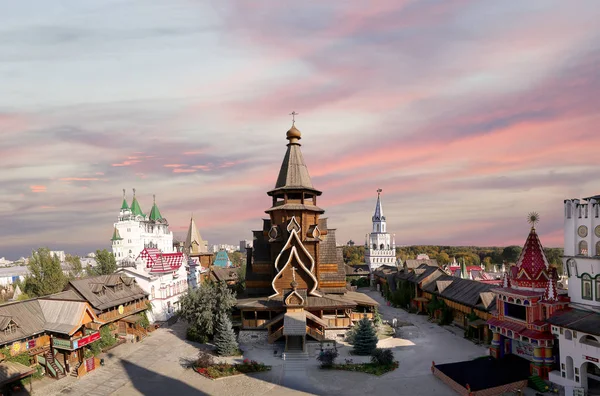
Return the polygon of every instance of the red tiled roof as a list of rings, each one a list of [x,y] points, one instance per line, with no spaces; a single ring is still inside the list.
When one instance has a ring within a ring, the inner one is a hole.
[[[487,324],[507,329],[513,331],[514,333],[523,334],[521,333],[527,329],[524,325],[512,322],[500,320],[498,319],[492,318],[487,321]]]
[[[547,271],[549,267],[549,264],[545,255],[540,241],[534,228],[532,227],[516,265],[516,270],[513,269],[513,277],[514,281],[527,283],[531,282],[536,283],[543,282],[545,287],[545,283],[548,279]]]
[[[519,333],[522,336],[527,337],[531,339],[541,340],[546,339],[554,339],[554,337],[551,333],[547,332],[541,332],[533,330],[527,329]]]
[[[151,272],[158,273],[171,272],[177,270],[182,265],[184,257],[183,258],[183,253],[179,252],[173,253],[162,253],[159,249],[153,248],[145,248],[140,254],[138,258],[140,258],[145,261],[146,267],[151,269]]]

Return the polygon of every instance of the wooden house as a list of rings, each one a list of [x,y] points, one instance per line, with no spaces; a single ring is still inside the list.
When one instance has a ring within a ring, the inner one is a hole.
[[[65,299],[82,299],[88,302],[100,320],[111,326],[113,332],[123,335],[130,335],[139,340],[147,335],[146,331],[141,324],[143,320],[142,314],[149,308],[149,294],[139,287],[134,278],[119,274],[113,274],[77,279],[70,281],[61,297]]]

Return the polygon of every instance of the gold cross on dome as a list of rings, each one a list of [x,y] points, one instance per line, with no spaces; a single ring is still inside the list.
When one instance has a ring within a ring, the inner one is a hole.
[[[293,123],[295,123],[295,115],[299,115],[300,114],[294,111],[293,111],[288,115],[292,115]]]

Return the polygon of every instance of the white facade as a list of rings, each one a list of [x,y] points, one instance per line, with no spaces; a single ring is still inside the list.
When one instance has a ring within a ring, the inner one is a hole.
[[[177,270],[167,273],[152,273],[143,260],[139,259],[125,267],[118,269],[117,273],[124,273],[135,278],[139,286],[145,291],[149,293],[149,299],[152,304],[152,313],[148,312],[148,317],[151,322],[158,321],[166,321],[176,312],[179,307],[179,300],[183,294],[187,291],[188,287],[186,268],[182,254],[182,263]]]
[[[372,232],[366,236],[365,245],[365,262],[369,267],[371,272],[383,265],[394,265],[396,262],[395,241],[393,237],[387,232],[386,219],[383,212],[380,195],[381,190],[378,190],[378,194],[375,212],[372,218]]]
[[[553,371],[549,373],[549,380],[554,383],[564,386],[566,396],[574,395],[574,389],[580,388],[587,389],[590,384],[591,380],[600,383],[600,341],[600,337],[577,331],[557,326],[552,326],[551,331],[559,341],[560,355],[560,371]]]
[[[570,306],[579,310],[600,314],[600,211],[599,204],[600,196],[581,199],[564,200],[564,246],[563,267],[568,280],[568,294],[571,301]],[[549,379],[553,382],[565,387],[565,396],[575,395],[575,389],[582,389],[586,390],[591,386],[600,392],[600,336],[596,334],[590,334],[552,324],[551,331],[559,339],[560,370],[550,372]]]
[[[568,289],[572,304],[582,304],[600,309],[600,196],[581,200],[577,199],[565,201],[564,224],[564,246],[563,267],[568,277]]]
[[[175,252],[173,245],[173,233],[169,231],[167,220],[161,217],[155,202],[152,208],[150,215],[145,215],[142,211],[135,195],[135,189],[131,207],[128,206],[124,195],[123,204],[119,213],[118,220],[114,224],[114,228],[112,242],[112,251],[117,262],[127,259],[135,259],[145,247],[156,247],[164,253],[170,253]],[[158,216],[154,215],[158,212]]]

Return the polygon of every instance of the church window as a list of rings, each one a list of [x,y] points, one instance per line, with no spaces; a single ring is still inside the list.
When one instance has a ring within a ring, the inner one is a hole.
[[[377,245],[375,244],[373,244],[373,249],[376,250],[377,249]]]
[[[572,216],[572,205],[570,201],[566,203],[566,216],[569,220]]]
[[[384,244],[381,244],[380,247],[380,249],[384,249]]]
[[[600,214],[600,204],[594,204],[595,212],[595,218],[598,218]]]
[[[377,224],[376,227],[377,232],[381,231],[380,230],[380,226],[381,225]]]
[[[582,241],[579,242],[579,255],[587,255],[588,253],[588,248],[587,241],[582,240]]]
[[[582,206],[580,205],[578,205],[578,209],[579,209],[578,213],[578,217],[581,218],[582,218],[583,210],[582,211]]]
[[[588,205],[585,205],[585,218],[588,218]]]
[[[600,301],[600,275],[597,275],[595,278],[594,282],[595,284],[595,299],[596,301]]]
[[[600,242],[597,242],[596,245],[596,256],[600,256]]]
[[[581,278],[582,286],[582,298],[587,300],[591,300],[593,299],[592,292],[592,281],[591,276],[587,274],[583,274]]]

